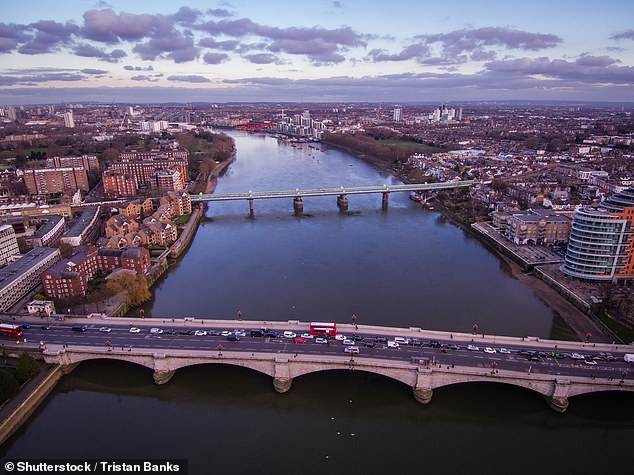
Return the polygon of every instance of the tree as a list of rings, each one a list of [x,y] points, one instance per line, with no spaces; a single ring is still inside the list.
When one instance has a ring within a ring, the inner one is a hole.
[[[124,271],[118,272],[110,277],[107,281],[107,289],[110,295],[116,295],[122,292],[126,292],[126,303],[131,306],[136,306],[150,298],[150,294],[147,281],[144,275],[137,274],[133,271]]]
[[[21,384],[38,374],[40,366],[39,362],[34,359],[31,355],[23,351],[18,358],[16,365],[15,379]]]
[[[19,389],[19,384],[13,375],[8,371],[4,369],[0,369],[0,403],[4,402],[16,393]]]

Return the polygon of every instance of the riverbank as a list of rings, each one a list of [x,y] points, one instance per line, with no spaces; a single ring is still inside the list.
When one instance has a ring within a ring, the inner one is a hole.
[[[542,280],[529,273],[525,272],[521,266],[487,243],[480,234],[475,232],[459,220],[445,207],[437,201],[434,205],[436,209],[452,223],[482,243],[502,261],[505,267],[513,277],[529,287],[537,297],[547,305],[566,325],[570,330],[570,337],[574,336],[579,341],[583,341],[588,333],[592,333],[592,341],[597,342],[609,343],[614,340],[613,336],[607,333],[605,329],[594,322],[582,311],[576,307],[555,289]],[[405,183],[412,183],[411,177],[402,168],[392,166],[384,161],[336,144],[326,143],[326,145],[346,152],[378,168],[382,171],[393,174]]]
[[[0,447],[26,423],[31,416],[54,388],[63,375],[61,368],[57,365],[44,365],[38,374],[23,385],[20,389],[18,393],[4,403],[0,408]]]

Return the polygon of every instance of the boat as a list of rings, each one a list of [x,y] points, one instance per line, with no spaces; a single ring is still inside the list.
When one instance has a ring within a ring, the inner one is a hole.
[[[423,202],[423,199],[420,193],[421,192],[417,192],[413,191],[411,193],[410,191],[409,198],[412,200],[416,202],[421,203]]]

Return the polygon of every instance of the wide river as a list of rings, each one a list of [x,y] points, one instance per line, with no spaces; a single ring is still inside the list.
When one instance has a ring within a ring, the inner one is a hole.
[[[631,473],[632,465],[629,450],[634,437],[634,395],[600,394],[572,398],[566,414],[556,414],[538,394],[497,384],[460,385],[435,390],[432,402],[425,407],[415,401],[409,387],[381,377],[352,371],[321,373],[297,378],[288,394],[275,393],[271,378],[242,369],[217,365],[181,369],[166,386],[155,386],[149,369],[102,361],[83,364],[63,380],[32,419],[0,452],[2,457],[161,457],[188,458],[191,473],[394,473],[400,470],[489,473]],[[205,318],[234,318],[240,309],[245,319],[349,322],[354,313],[359,323],[469,332],[475,322],[484,333],[564,338],[570,334],[559,318],[524,285],[512,277],[498,257],[434,211],[425,210],[402,194],[392,193],[388,210],[381,210],[381,195],[351,196],[348,212],[339,212],[334,197],[304,199],[304,215],[294,216],[291,199],[255,201],[255,217],[249,218],[245,202],[212,203],[189,250],[158,284],[145,313],[156,317],[195,316]],[[217,192],[394,184],[400,181],[343,152],[313,144],[293,145],[260,136],[234,133],[238,157],[218,183]]]

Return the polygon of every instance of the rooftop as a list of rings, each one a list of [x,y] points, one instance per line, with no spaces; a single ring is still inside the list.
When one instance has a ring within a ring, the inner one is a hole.
[[[59,250],[55,248],[49,248],[43,247],[41,248],[35,248],[22,256],[21,258],[11,263],[2,269],[0,269],[0,287],[5,287],[14,281],[18,279],[24,274],[31,270],[31,268],[41,261],[50,257],[54,254],[59,254]]]

